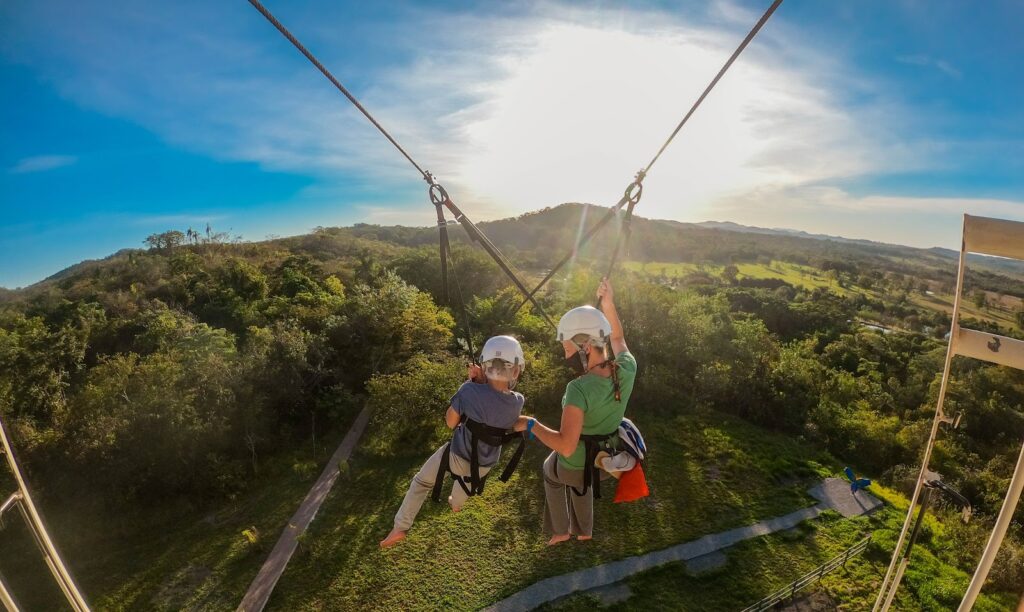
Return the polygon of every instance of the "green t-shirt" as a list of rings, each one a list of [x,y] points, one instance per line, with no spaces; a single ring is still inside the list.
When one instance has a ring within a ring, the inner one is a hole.
[[[573,405],[584,411],[584,419],[582,433],[586,435],[605,434],[616,431],[623,418],[629,398],[633,389],[637,368],[636,360],[630,352],[624,351],[616,356],[615,360],[619,367],[619,374],[621,401],[615,401],[612,379],[592,374],[587,374],[571,381],[567,386],[562,401],[562,407]],[[585,445],[581,440],[574,453],[567,458],[558,456],[559,464],[569,469],[583,470],[585,460]]]

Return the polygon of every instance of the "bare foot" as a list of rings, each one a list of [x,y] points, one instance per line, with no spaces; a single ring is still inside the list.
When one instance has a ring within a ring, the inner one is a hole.
[[[577,541],[588,541],[593,539],[593,536],[586,536],[581,535],[577,536]]]
[[[556,535],[551,538],[547,543],[548,546],[552,546],[566,541],[570,539],[570,534],[565,534],[563,535]]]
[[[380,548],[390,548],[406,538],[406,531],[402,531],[394,528],[387,536],[385,539],[380,542]]]
[[[456,506],[452,505],[452,497],[448,497],[448,502],[450,506],[452,511],[456,513],[461,511],[461,506]]]

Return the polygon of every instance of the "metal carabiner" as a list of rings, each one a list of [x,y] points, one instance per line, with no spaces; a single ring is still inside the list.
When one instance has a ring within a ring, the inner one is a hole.
[[[628,202],[630,206],[630,209],[639,202],[643,191],[643,181],[646,175],[644,170],[640,170],[636,175],[634,180],[627,188],[624,193],[624,197]]]

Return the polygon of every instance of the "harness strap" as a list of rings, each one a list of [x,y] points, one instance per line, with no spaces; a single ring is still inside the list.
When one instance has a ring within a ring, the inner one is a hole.
[[[616,431],[608,434],[599,434],[581,435],[580,438],[584,443],[585,449],[585,460],[582,492],[574,487],[570,487],[577,496],[582,496],[586,495],[589,489],[593,487],[594,499],[601,499],[600,488],[600,476],[599,469],[595,464],[596,456],[602,449],[602,444],[617,433],[617,428]]]
[[[484,484],[480,477],[479,470],[479,450],[476,436],[470,427],[470,444],[471,448],[470,455],[470,495],[480,494],[483,492]]]
[[[432,499],[436,502],[440,501],[441,491],[446,473],[451,473],[454,481],[470,496],[482,494],[488,475],[480,476],[479,449],[478,443],[482,442],[491,446],[499,447],[518,438],[520,443],[499,478],[503,483],[508,481],[518,465],[525,451],[525,436],[520,432],[511,432],[469,419],[464,414],[459,422],[470,432],[470,474],[468,479],[451,471],[450,464],[451,442],[445,444],[432,492]]]
[[[499,478],[500,482],[507,482],[510,478],[517,467],[524,453],[525,449],[526,435],[520,432],[513,434],[508,434],[511,436],[519,436],[519,443],[512,457],[509,461]]]
[[[440,502],[442,488],[446,472],[450,471],[449,467],[450,453],[450,442],[445,444],[435,479],[431,498],[436,502]]]

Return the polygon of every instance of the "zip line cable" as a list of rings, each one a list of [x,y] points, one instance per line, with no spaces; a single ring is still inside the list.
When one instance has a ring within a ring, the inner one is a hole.
[[[430,200],[438,207],[442,205],[451,210],[456,219],[464,228],[472,240],[477,242],[492,258],[551,327],[556,328],[554,323],[519,278],[508,261],[497,248],[454,203],[432,174],[424,170],[398,142],[383,127],[345,86],[339,81],[333,75],[259,0],[249,0],[250,4],[255,8],[317,68],[395,147],[413,166],[430,186]],[[443,284],[447,287],[447,275],[445,258],[442,254],[442,266]],[[444,234],[443,241],[447,239],[446,230],[442,230]],[[443,220],[443,216],[439,214],[439,223]],[[446,247],[441,246],[443,254]]]
[[[366,109],[344,85],[340,83],[320,61],[280,23],[259,0],[248,1],[315,66],[382,133],[415,168],[430,186],[430,200],[438,208],[439,226],[443,222],[442,205],[452,211],[456,219],[464,228],[472,240],[478,242],[526,298],[513,312],[517,312],[529,301],[550,326],[556,327],[535,298],[537,293],[599,230],[628,203],[625,222],[627,227],[632,215],[633,208],[639,201],[642,194],[644,178],[663,153],[739,56],[754,38],[783,1],[775,0],[760,18],[677,125],[645,168],[639,171],[616,205],[575,244],[571,252],[556,264],[544,277],[533,290],[528,290],[513,270],[511,264],[496,247],[454,203],[432,174],[424,170]],[[447,291],[447,256],[451,248],[441,244],[442,284]],[[616,242],[609,269],[609,275],[613,269],[621,244],[621,235]],[[441,228],[442,242],[446,242],[446,228]]]
[[[464,298],[458,273],[457,264],[455,257],[449,246],[449,257],[452,263],[453,277],[455,284],[456,292],[462,311],[464,320],[466,336],[467,348],[470,358],[475,364],[476,356],[473,341],[473,331],[472,331],[470,314]]]
[[[370,113],[346,87],[336,79],[330,71],[293,35],[274,16],[259,0],[249,0],[250,4],[255,8],[284,36],[364,115],[415,168],[426,181],[429,175]]]
[[[574,259],[580,249],[627,203],[632,204],[627,214],[627,224],[633,208],[638,202],[642,191],[642,183],[647,174],[683,127],[735,61],[774,13],[783,0],[775,0],[753,27],[681,120],[645,168],[637,173],[635,180],[630,184],[622,198],[591,228],[586,232],[569,253],[553,266],[545,276],[529,294],[529,300],[565,265]],[[614,254],[613,261],[609,269],[614,266]],[[618,251],[618,242],[615,250]],[[524,301],[519,307],[524,306]]]
[[[690,109],[678,124],[665,142],[640,174],[646,175],[682,128],[738,57],[753,39],[783,1],[775,0],[758,21],[722,67]]]

